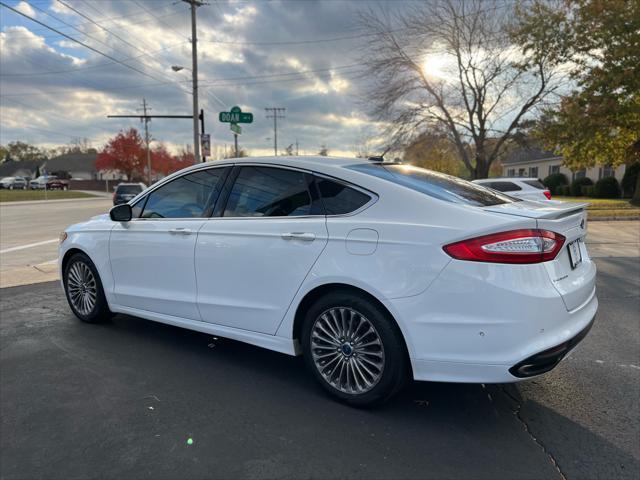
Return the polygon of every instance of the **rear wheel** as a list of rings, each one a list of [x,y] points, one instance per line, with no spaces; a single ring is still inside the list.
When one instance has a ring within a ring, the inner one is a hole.
[[[302,342],[306,364],[324,388],[336,398],[346,403],[356,406],[369,406],[384,402],[400,389],[406,378],[406,356],[402,337],[394,321],[384,310],[364,296],[348,292],[336,292],[321,298],[310,308],[305,317],[302,333]]]
[[[95,266],[88,256],[83,253],[75,253],[68,262],[64,270],[64,284],[66,296],[69,304],[74,314],[81,320],[88,323],[96,323],[108,319],[111,315],[104,294],[103,288],[97,270]]]

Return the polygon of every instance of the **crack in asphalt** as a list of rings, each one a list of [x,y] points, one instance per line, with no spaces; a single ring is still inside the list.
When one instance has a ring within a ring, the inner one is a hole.
[[[563,480],[568,480],[555,457],[546,447],[543,442],[534,435],[530,429],[527,423],[521,415],[522,403],[502,386],[499,384],[499,390],[515,403],[516,407],[513,411],[514,416],[523,427],[524,430],[538,447],[546,454],[550,461],[557,471],[562,479]]]

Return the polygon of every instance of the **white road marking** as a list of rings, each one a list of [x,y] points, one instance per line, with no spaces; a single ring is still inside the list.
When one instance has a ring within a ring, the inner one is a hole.
[[[58,239],[50,239],[52,240],[48,240],[19,246],[9,248],[2,250],[0,250],[0,254],[2,254],[20,250],[31,248],[48,244],[57,242],[60,240]]]

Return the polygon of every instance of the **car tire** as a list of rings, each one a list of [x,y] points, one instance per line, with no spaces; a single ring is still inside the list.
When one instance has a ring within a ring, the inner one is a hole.
[[[392,317],[380,306],[363,295],[347,291],[337,291],[321,297],[305,313],[301,334],[301,341],[306,365],[325,390],[338,400],[353,406],[366,407],[383,403],[401,389],[408,376],[406,351],[401,333]]]
[[[98,323],[106,320],[112,316],[105,297],[103,287],[99,275],[95,266],[89,257],[83,253],[76,253],[69,260],[64,269],[64,288],[67,300],[71,309],[77,318],[84,322],[91,323]]]

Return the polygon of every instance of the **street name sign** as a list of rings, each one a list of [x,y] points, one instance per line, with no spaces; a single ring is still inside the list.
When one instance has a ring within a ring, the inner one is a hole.
[[[219,121],[225,123],[239,124],[240,123],[253,123],[253,114],[249,112],[242,112],[239,106],[234,106],[227,112],[219,112]]]

